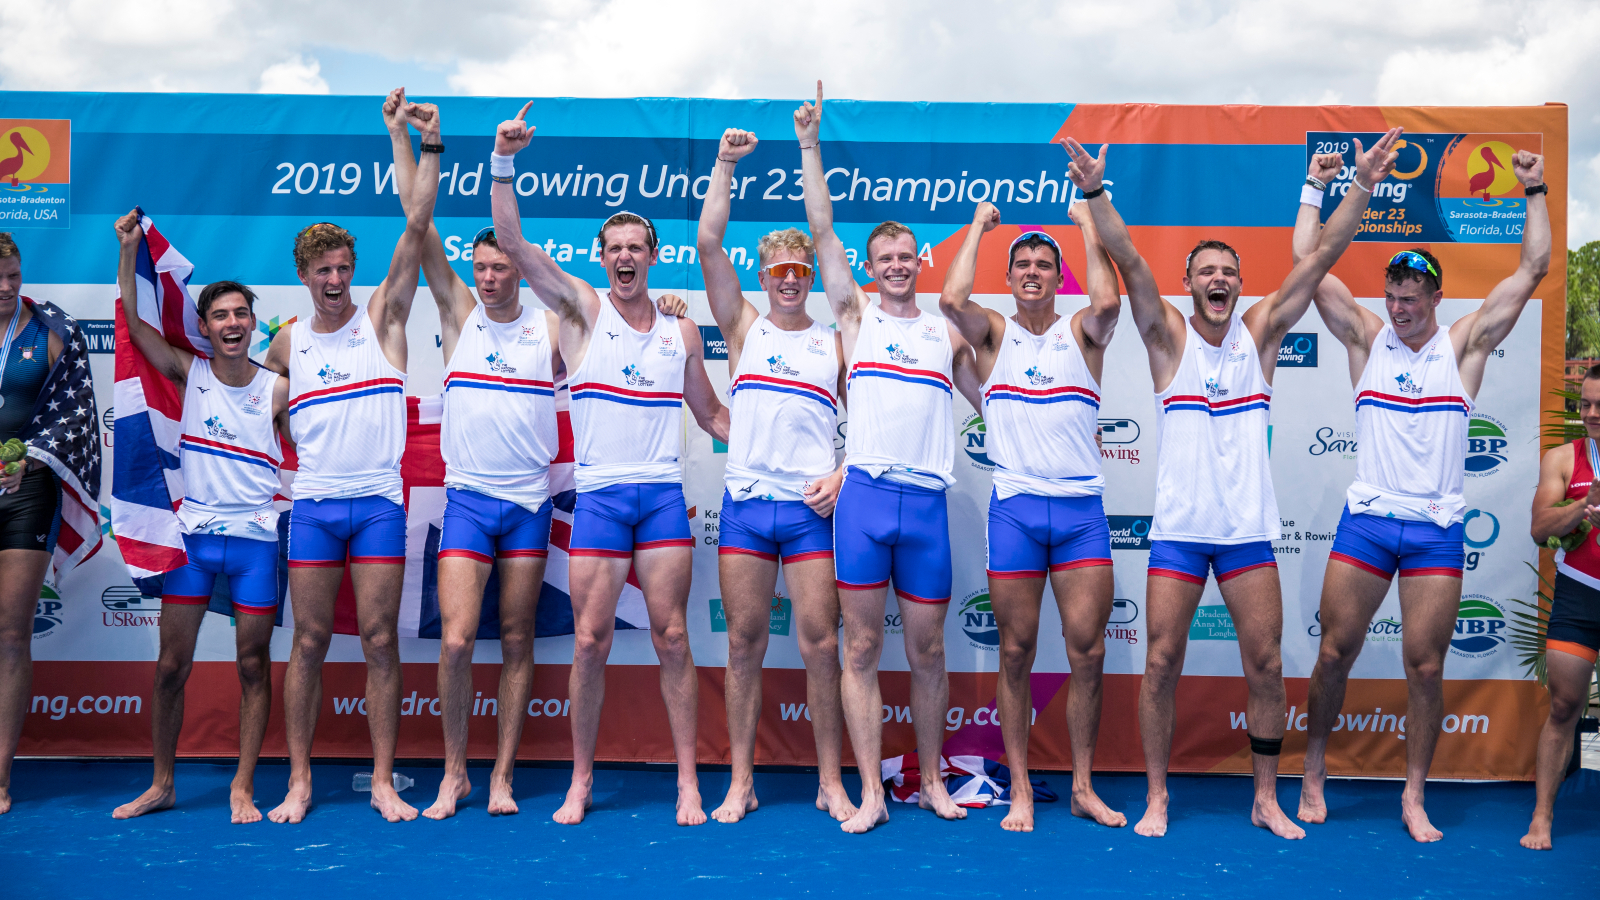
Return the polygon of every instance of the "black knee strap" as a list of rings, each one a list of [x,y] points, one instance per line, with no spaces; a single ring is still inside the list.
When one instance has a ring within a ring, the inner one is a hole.
[[[1275,757],[1281,755],[1283,739],[1270,739],[1260,738],[1248,734],[1252,753],[1258,755]]]

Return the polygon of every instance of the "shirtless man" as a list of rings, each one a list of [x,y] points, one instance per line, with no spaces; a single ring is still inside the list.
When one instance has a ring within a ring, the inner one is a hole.
[[[1405,250],[1392,257],[1385,271],[1386,321],[1357,304],[1346,285],[1331,275],[1318,288],[1316,302],[1323,321],[1347,350],[1356,406],[1357,441],[1361,449],[1325,574],[1319,612],[1323,633],[1309,688],[1308,742],[1298,819],[1313,823],[1325,822],[1326,745],[1341,712],[1349,672],[1364,647],[1366,630],[1398,571],[1403,634],[1402,654],[1408,686],[1405,787],[1401,799],[1401,818],[1415,841],[1430,842],[1443,838],[1424,812],[1424,789],[1443,718],[1442,672],[1460,604],[1464,560],[1463,491],[1468,422],[1490,352],[1509,334],[1534,290],[1548,271],[1552,244],[1541,156],[1518,150],[1511,167],[1527,194],[1521,258],[1517,270],[1491,290],[1481,307],[1445,328],[1438,323],[1438,306],[1443,297],[1440,262],[1424,250]],[[1320,246],[1313,219],[1295,231],[1296,255],[1312,253]],[[1331,240],[1325,227],[1320,242]]]
[[[844,671],[842,685],[844,713],[863,786],[859,810],[840,824],[846,832],[863,833],[889,819],[878,773],[882,754],[882,706],[878,675],[883,639],[883,618],[889,582],[892,578],[904,626],[905,648],[912,677],[911,700],[921,778],[920,805],[947,819],[965,818],[966,811],[950,800],[938,768],[949,695],[944,653],[944,624],[953,585],[946,489],[954,483],[953,386],[977,407],[979,386],[970,345],[943,317],[920,309],[915,295],[920,262],[915,234],[898,222],[884,222],[867,239],[867,271],[880,287],[876,306],[858,286],[843,243],[834,230],[831,200],[826,188],[804,191],[807,215],[847,369],[849,423],[846,448],[847,473],[835,512],[836,576],[843,616]],[[806,103],[794,114],[806,185],[826,185],[820,147],[823,88],[819,81],[816,104]],[[975,248],[953,265],[976,267]]]
[[[571,787],[553,818],[564,825],[581,822],[592,799],[593,763],[603,701],[605,665],[614,635],[616,605],[631,565],[647,605],[678,766],[677,822],[684,826],[704,823],[696,771],[697,679],[685,624],[693,548],[682,490],[682,406],[686,401],[700,428],[726,442],[729,418],[705,372],[700,332],[692,320],[660,314],[648,295],[648,267],[656,261],[657,235],[649,220],[624,212],[611,216],[600,227],[601,260],[611,287],[605,300],[584,280],[567,274],[542,248],[523,239],[514,187],[514,155],[529,144],[534,130],[524,122],[530,101],[516,117],[499,125],[491,158],[492,198],[498,243],[539,299],[559,316],[558,345],[569,372],[578,492],[568,558],[575,630],[570,684],[574,762]]]
[[[1106,250],[1125,279],[1134,322],[1148,352],[1160,421],[1156,499],[1147,582],[1149,648],[1140,693],[1139,717],[1149,782],[1146,813],[1134,829],[1143,836],[1162,837],[1168,826],[1167,774],[1175,716],[1175,695],[1186,651],[1190,624],[1212,570],[1235,626],[1249,694],[1247,716],[1256,790],[1251,822],[1287,839],[1302,839],[1305,832],[1283,813],[1276,798],[1276,780],[1287,711],[1281,661],[1282,596],[1271,542],[1279,537],[1279,520],[1268,455],[1272,381],[1281,339],[1309,308],[1318,283],[1352,241],[1371,194],[1351,190],[1331,220],[1320,249],[1301,260],[1279,288],[1241,314],[1235,312],[1243,281],[1237,252],[1221,241],[1204,240],[1188,255],[1183,283],[1191,294],[1194,313],[1188,317],[1161,296],[1153,274],[1103,188],[1106,146],[1096,159],[1068,137],[1069,175],[1087,199]],[[1358,179],[1374,185],[1392,169],[1397,128],[1369,152],[1357,156]],[[1310,177],[1329,180],[1344,167],[1341,156],[1333,154],[1314,157]],[[1319,222],[1321,194],[1314,191],[1316,204],[1300,206],[1301,220]]]
[[[832,512],[844,474],[836,465],[834,445],[838,404],[845,391],[839,333],[810,318],[805,305],[814,281],[815,248],[805,233],[792,228],[770,233],[759,241],[760,281],[769,311],[763,316],[742,292],[738,275],[722,245],[732,205],[729,191],[713,190],[707,196],[699,223],[698,252],[710,306],[727,343],[732,411],[725,491],[720,515],[719,570],[729,646],[725,692],[733,771],[726,800],[711,816],[721,822],[736,822],[759,806],[753,783],[754,748],[761,704],[761,670],[768,642],[771,608],[780,562],[796,614],[799,648],[807,669],[807,706],[815,737],[820,782],[816,805],[842,822],[856,813],[841,783],[840,764],[842,733],[838,644],[839,599],[835,583]],[[730,184],[738,161],[757,147],[754,133],[728,128],[721,140],[711,184]]]
[[[351,294],[355,263],[354,236],[332,223],[311,224],[296,237],[294,253],[298,276],[311,295],[313,315],[278,331],[263,363],[289,380],[289,422],[299,461],[289,533],[289,575],[296,632],[285,681],[285,719],[291,767],[287,798],[267,816],[276,823],[300,823],[311,805],[311,748],[322,699],[321,669],[331,638],[336,598],[348,558],[367,673],[365,696],[374,755],[371,805],[390,822],[415,819],[417,813],[392,787],[392,770],[398,731],[401,677],[397,628],[405,558],[405,513],[399,462],[405,445],[406,324],[417,285],[420,259],[437,191],[441,120],[432,104],[403,104],[405,118],[422,133],[422,151],[404,227],[385,277],[363,306]]]
[[[136,268],[145,231],[137,209],[114,223],[121,250],[118,283],[130,338],[156,371],[173,383],[184,399],[179,454],[186,494],[178,511],[188,563],[164,576],[159,651],[152,701],[154,774],[151,787],[135,799],[114,809],[112,817],[124,820],[175,805],[174,766],[184,707],[184,688],[192,668],[197,638],[218,575],[227,575],[235,618],[237,666],[240,683],[240,759],[230,792],[232,823],[254,823],[263,818],[253,801],[253,777],[271,707],[270,647],[279,595],[277,514],[272,502],[281,485],[278,472],[282,457],[279,433],[288,431],[288,380],[250,361],[249,344],[256,327],[253,291],[241,284],[223,280],[205,286],[197,300],[199,334],[210,342],[211,359],[169,345],[162,333],[139,316]]]
[[[1071,674],[1068,684],[1067,719],[1073,762],[1072,813],[1110,827],[1123,827],[1127,817],[1109,808],[1094,792],[1091,775],[1101,709],[1104,631],[1113,603],[1110,533],[1101,498],[1104,486],[1097,440],[1100,372],[1121,308],[1114,274],[1084,204],[1073,204],[1068,214],[1084,233],[1089,304],[1065,321],[1055,308],[1064,273],[1059,245],[1049,235],[1037,231],[1020,234],[1009,247],[1006,279],[1018,310],[1010,319],[971,300],[973,269],[952,267],[940,307],[974,347],[982,390],[987,452],[996,465],[988,516],[988,575],[991,601],[1000,636],[1000,672],[997,703],[1012,781],[1012,806],[1001,827],[1024,832],[1033,829],[1033,800],[1026,762],[1032,716],[1030,676],[1036,652],[1040,609],[1047,574],[1060,612]],[[992,205],[980,202],[962,253],[975,256],[982,234],[998,226],[1001,214]]]

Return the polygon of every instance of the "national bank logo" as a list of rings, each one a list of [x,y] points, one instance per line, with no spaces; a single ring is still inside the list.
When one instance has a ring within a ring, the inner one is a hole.
[[[32,630],[32,638],[37,639],[49,636],[64,622],[63,611],[64,605],[59,594],[48,585],[44,585],[41,589],[34,616]]]
[[[957,610],[957,621],[972,646],[979,649],[997,650],[999,642],[999,635],[988,591],[980,590],[968,595]]]
[[[974,414],[966,419],[958,431],[958,443],[974,466],[984,471],[992,471],[994,465],[991,459],[987,456],[985,443],[986,427],[981,416]]]
[[[1110,532],[1112,550],[1148,550],[1152,547],[1149,536],[1152,525],[1152,516],[1107,515]]]
[[[1508,620],[1500,603],[1485,595],[1479,594],[1464,594],[1459,609],[1454,631],[1450,643],[1451,653],[1464,658],[1479,659],[1492,655],[1507,643]]]
[[[50,119],[0,119],[0,230],[29,227],[65,228],[70,226],[70,197],[71,121]]]
[[[1467,477],[1483,477],[1498,471],[1507,458],[1503,452],[1510,442],[1504,423],[1482,413],[1473,413],[1468,426],[1468,446],[1465,467]]]
[[[1285,335],[1278,351],[1277,367],[1318,367],[1318,333],[1295,333],[1291,332]]]

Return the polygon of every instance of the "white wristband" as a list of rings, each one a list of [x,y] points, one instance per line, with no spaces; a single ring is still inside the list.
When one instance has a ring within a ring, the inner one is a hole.
[[[1302,186],[1302,191],[1299,202],[1303,205],[1311,205],[1319,208],[1322,206],[1325,193],[1308,184]]]
[[[1358,177],[1352,176],[1351,183],[1357,188],[1369,194],[1373,193],[1372,189],[1364,185],[1360,182]]]
[[[515,173],[514,156],[491,153],[490,162],[490,176],[508,177]]]

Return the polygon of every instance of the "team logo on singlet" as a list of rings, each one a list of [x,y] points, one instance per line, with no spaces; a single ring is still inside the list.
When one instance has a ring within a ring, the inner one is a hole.
[[[1028,369],[1025,373],[1032,385],[1039,386],[1043,386],[1053,383],[1054,377],[1046,375],[1036,366]]]
[[[1228,362],[1236,362],[1244,360],[1247,354],[1241,350],[1241,342],[1237,339],[1231,342],[1228,354],[1226,358]]]
[[[265,532],[271,519],[271,515],[264,511],[258,511],[252,515],[249,525],[252,529]]]
[[[644,377],[642,373],[636,365],[630,364],[622,369],[622,373],[626,384],[633,387],[649,387],[654,386],[654,381]]]
[[[1068,349],[1070,345],[1068,341],[1067,333],[1063,331],[1056,331],[1051,333],[1051,337],[1052,343],[1050,349],[1054,351],[1059,351]]]
[[[336,384],[347,380],[351,377],[349,374],[339,372],[330,365],[325,364],[323,368],[317,373],[319,378],[326,384]]]
[[[827,355],[826,343],[823,338],[813,337],[808,339],[806,348],[807,352],[823,356]]]
[[[518,346],[532,346],[537,345],[540,341],[537,329],[531,326],[522,326],[517,340]]]
[[[791,376],[797,376],[800,374],[798,370],[791,367],[786,364],[781,354],[777,354],[768,358],[767,363],[772,374]]]
[[[671,357],[677,354],[677,344],[676,337],[672,335],[659,335],[658,353],[665,357]]]
[[[1443,358],[1443,354],[1437,351],[1438,344],[1436,343],[1429,347],[1425,362],[1431,362],[1439,360]]]
[[[1215,377],[1205,379],[1205,388],[1208,399],[1215,399],[1228,396],[1229,391],[1221,386]]]
[[[936,342],[941,340],[938,326],[933,323],[927,323],[922,326],[920,337],[925,340]]]
[[[236,434],[226,429],[223,424],[219,416],[213,415],[204,422],[208,434],[211,438],[226,440],[233,440],[237,438]]]
[[[503,356],[500,352],[496,351],[486,356],[489,370],[493,372],[511,374],[516,374],[517,368],[506,363]]]
[[[1423,392],[1423,388],[1412,380],[1411,374],[1408,372],[1395,377],[1398,386],[1398,390],[1408,394],[1419,395]]]
[[[240,410],[243,414],[258,416],[263,414],[262,404],[264,403],[264,396],[253,394],[248,394],[245,398]]]
[[[886,350],[891,360],[898,363],[913,365],[918,364],[918,359],[909,355],[897,344],[892,344],[887,346]]]
[[[20,348],[21,356],[22,360],[32,360],[36,347],[24,347]]]
[[[359,325],[354,327],[350,330],[350,336],[346,345],[351,348],[361,346],[366,342],[366,338],[361,335],[361,328]]]

